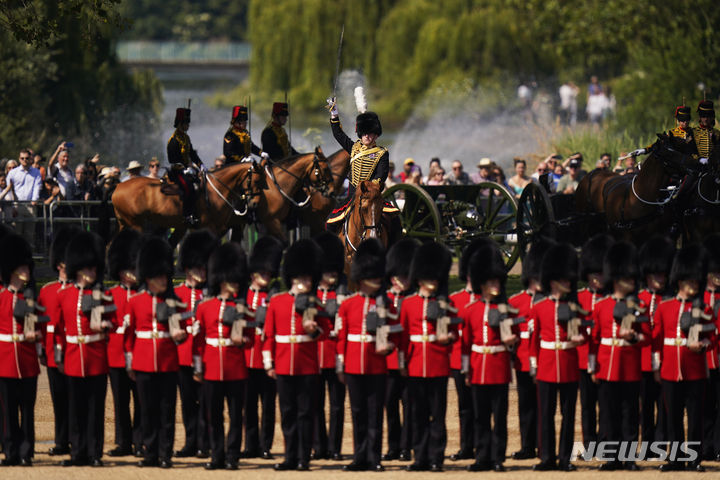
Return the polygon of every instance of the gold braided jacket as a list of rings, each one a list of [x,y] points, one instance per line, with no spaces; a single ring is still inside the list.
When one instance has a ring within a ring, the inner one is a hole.
[[[387,154],[387,149],[381,146],[379,151],[365,155],[361,153],[376,148],[375,145],[368,147],[364,145],[359,139],[353,145],[351,152],[351,159],[355,158],[351,165],[350,178],[350,182],[354,187],[358,186],[360,182],[370,179],[378,163],[383,156]]]
[[[174,140],[178,143],[180,147],[181,159],[183,166],[188,167],[190,164],[190,151],[191,145],[189,136],[184,132],[178,129],[176,129],[171,137],[168,142],[168,144]],[[167,159],[172,163],[174,159]]]
[[[270,121],[266,127],[271,129],[275,135],[277,140],[277,144],[279,145],[282,150],[283,154],[283,159],[289,156],[291,152],[290,145],[287,133],[284,128],[280,125],[272,121]]]
[[[679,125],[674,128],[670,130],[668,132],[671,136],[686,139],[690,136],[691,136],[691,131],[689,130],[687,131],[683,129],[682,129]]]
[[[236,137],[240,144],[242,150],[242,154],[241,158],[244,158],[250,155],[252,151],[252,143],[250,135],[247,130],[236,130],[235,128],[231,128],[230,131]]]
[[[714,128],[708,129],[697,126],[693,128],[693,133],[699,157],[709,158],[712,152],[713,147],[712,142],[712,135],[720,136],[720,132]]]

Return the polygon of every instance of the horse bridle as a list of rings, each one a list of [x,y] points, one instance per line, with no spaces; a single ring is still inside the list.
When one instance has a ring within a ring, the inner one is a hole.
[[[369,230],[375,230],[377,237],[381,235],[383,231],[382,224],[382,217],[380,221],[372,225],[365,225],[363,221],[362,226],[360,237],[361,242],[367,239],[366,232]],[[346,242],[356,253],[357,249],[356,247],[352,242],[349,237],[348,230],[348,225],[351,215],[349,211],[345,220],[343,229]],[[355,224],[355,227],[360,231],[359,224]],[[371,209],[373,218],[375,213],[374,209]],[[357,207],[359,212],[362,206],[360,205]],[[361,215],[361,221],[363,218],[362,213]]]

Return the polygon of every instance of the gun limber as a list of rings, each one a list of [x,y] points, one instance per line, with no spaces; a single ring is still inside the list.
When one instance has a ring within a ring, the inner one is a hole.
[[[622,301],[616,302],[613,311],[613,316],[616,322],[621,324],[620,327],[623,330],[631,330],[634,323],[645,323],[649,322],[649,317],[645,313],[647,312],[647,308],[641,306],[639,300],[635,297],[631,296]]]
[[[512,336],[512,327],[525,322],[525,317],[515,317],[509,315],[515,315],[520,311],[517,309],[504,303],[502,304],[498,304],[496,309],[490,309],[488,312],[488,325],[491,327],[499,328],[501,339],[504,342],[508,341]]]
[[[37,324],[48,323],[51,319],[47,316],[36,315],[38,314],[35,312],[45,312],[46,309],[34,301],[32,290],[25,290],[23,299],[17,298],[13,312],[13,316],[19,321],[23,321],[23,332],[35,332]]]
[[[680,321],[680,327],[682,330],[687,332],[687,341],[688,345],[698,342],[702,333],[715,331],[716,326],[712,323],[702,323],[705,322],[709,322],[712,318],[712,314],[705,312],[702,302],[697,299],[693,302],[691,311],[684,312],[681,314]]]

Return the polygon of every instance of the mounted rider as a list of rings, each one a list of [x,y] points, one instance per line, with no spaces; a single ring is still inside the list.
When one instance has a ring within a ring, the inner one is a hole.
[[[684,104],[676,107],[675,112],[676,126],[665,133],[671,137],[680,138],[684,139],[686,143],[690,144],[694,139],[693,127],[690,127],[691,113],[690,107],[686,106]],[[644,148],[638,149],[629,154],[634,157],[648,153],[651,151],[657,142],[656,142]]]
[[[697,111],[699,117],[698,126],[692,127],[693,135],[699,158],[699,162],[703,165],[707,165],[709,159],[713,151],[713,145],[720,140],[720,131],[714,128],[715,122],[715,114],[713,102],[708,100],[704,100],[699,103]]]
[[[298,153],[291,145],[286,131],[284,128],[289,116],[288,103],[284,102],[275,102],[272,109],[271,120],[262,132],[261,139],[263,150],[269,154],[271,160],[276,161],[286,158],[292,155],[297,155]]]
[[[167,156],[171,167],[168,173],[168,178],[179,186],[183,204],[183,215],[190,226],[198,225],[199,221],[194,213],[195,195],[195,184],[198,180],[196,172],[204,170],[204,165],[193,148],[187,132],[189,128],[191,110],[187,108],[177,108],[174,124],[175,129],[167,145]]]
[[[250,133],[247,129],[248,115],[248,108],[245,106],[233,106],[231,121],[231,127],[226,133],[224,137],[223,148],[223,153],[226,158],[226,165],[239,162],[244,162],[249,161],[251,154],[259,156],[263,159],[271,158],[268,153],[264,152],[252,142]],[[254,168],[255,167],[257,171],[257,163],[252,159]]]

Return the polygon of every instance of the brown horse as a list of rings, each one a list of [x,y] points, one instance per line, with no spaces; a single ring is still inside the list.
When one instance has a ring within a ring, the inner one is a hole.
[[[713,150],[710,156],[708,167],[704,169],[691,179],[692,183],[686,188],[681,200],[683,206],[684,232],[685,238],[690,242],[701,242],[708,234],[720,232],[720,142],[714,142]]]
[[[316,147],[316,152],[294,156],[264,167],[264,172],[253,172],[251,163],[236,163],[205,175],[205,191],[197,195],[196,207],[201,227],[207,227],[220,236],[230,228],[243,228],[248,221],[248,203],[255,203],[255,215],[272,235],[285,240],[282,223],[290,210],[293,198],[300,190],[305,191],[307,197],[316,191],[327,196],[334,195],[332,175],[321,149]],[[113,195],[112,200],[120,228],[134,228],[138,230],[176,228],[170,240],[176,241],[182,237],[187,229],[182,213],[182,203],[178,194],[168,194],[161,192],[161,181],[144,177],[129,180],[119,185]],[[263,189],[255,193],[259,199],[251,202],[251,185],[263,185]]]
[[[317,192],[312,194],[309,207],[301,210],[299,215],[302,223],[310,228],[311,234],[314,236],[325,230],[325,222],[329,215],[336,206],[335,199],[324,196]],[[343,181],[347,177],[350,166],[350,156],[348,152],[342,149],[327,157],[327,161],[333,177],[334,192],[338,193],[342,191]]]

